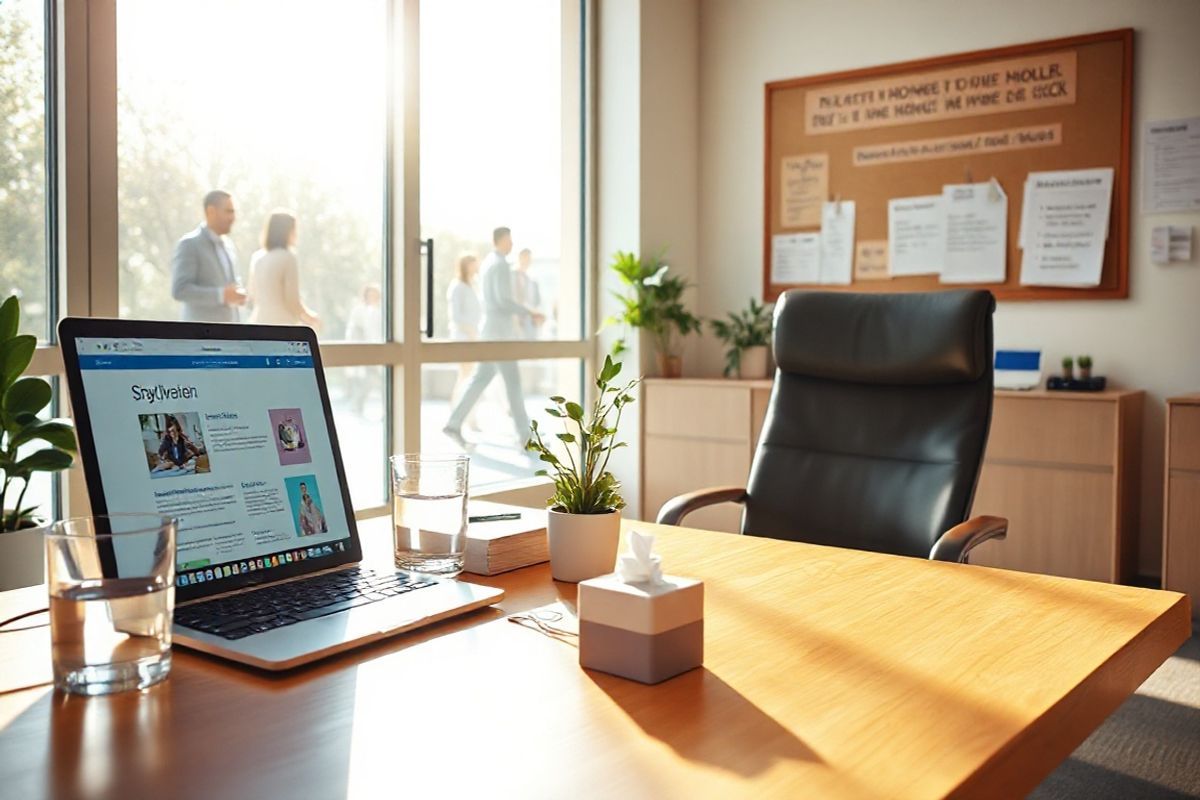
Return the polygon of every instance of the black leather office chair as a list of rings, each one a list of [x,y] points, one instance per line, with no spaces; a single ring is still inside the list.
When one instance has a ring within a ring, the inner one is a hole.
[[[676,525],[692,510],[719,502],[743,502],[742,533],[957,562],[979,543],[1006,535],[1007,520],[984,516],[965,521],[971,507],[989,429],[993,399],[992,332],[993,296],[986,290],[904,294],[866,294],[791,291],[781,296],[775,311],[774,351],[778,369],[747,487],[721,487],[684,494],[665,503],[657,522]]]

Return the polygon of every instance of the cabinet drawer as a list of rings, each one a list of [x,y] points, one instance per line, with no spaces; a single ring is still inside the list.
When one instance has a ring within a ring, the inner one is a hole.
[[[747,444],[647,436],[645,440],[643,494],[643,519],[654,520],[663,503],[677,495],[719,485],[746,485],[750,463],[749,448]],[[724,504],[688,516],[685,521],[688,526],[716,530],[737,531],[740,519],[740,506]]]
[[[1200,406],[1176,404],[1171,404],[1170,409],[1170,467],[1176,469],[1200,471]]]
[[[1200,474],[1183,473],[1169,477],[1166,516],[1166,535],[1163,585],[1165,589],[1188,593],[1191,597],[1193,618],[1200,619]]]
[[[714,440],[749,442],[751,422],[751,393],[747,388],[737,386],[723,387],[719,386],[655,383],[645,385],[645,433]]]
[[[1098,471],[988,464],[982,469],[971,516],[985,514],[1005,517],[1010,521],[1006,539],[986,543],[971,551],[970,561],[975,564],[1099,581],[1113,581],[1117,550],[1113,514],[1113,475]]]
[[[1116,421],[1117,407],[1115,403],[1091,400],[1009,398],[996,395],[986,455],[988,460],[996,460],[1096,466],[1115,466]]]

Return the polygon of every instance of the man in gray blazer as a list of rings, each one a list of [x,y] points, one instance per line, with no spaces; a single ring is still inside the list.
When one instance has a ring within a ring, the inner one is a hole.
[[[204,198],[205,222],[179,240],[172,259],[172,297],[181,303],[181,319],[193,321],[238,322],[238,308],[246,303],[247,295],[238,283],[236,272],[236,250],[227,238],[235,219],[235,209],[230,193],[213,189]]]

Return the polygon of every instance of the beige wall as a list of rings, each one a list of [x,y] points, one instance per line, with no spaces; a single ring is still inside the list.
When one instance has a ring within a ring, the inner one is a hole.
[[[1129,299],[1123,301],[1004,303],[995,316],[997,346],[1042,348],[1045,364],[1056,364],[1063,354],[1091,353],[1099,371],[1120,386],[1143,388],[1148,392],[1144,423],[1140,565],[1144,574],[1159,574],[1161,543],[1164,397],[1200,388],[1200,257],[1188,265],[1157,266],[1148,261],[1150,227],[1168,223],[1200,225],[1200,214],[1143,216],[1140,212],[1138,153],[1142,121],[1200,115],[1200,3],[1196,0],[917,0],[868,2],[849,0],[703,0],[700,15],[699,273],[701,314],[713,317],[761,293],[763,85],[767,81],[1123,27],[1135,27],[1134,141],[1134,186]],[[720,351],[713,340],[706,340],[695,373],[720,374]]]
[[[699,69],[699,4],[691,0],[604,0],[597,4],[596,221],[596,261],[600,271],[596,318],[603,319],[617,311],[610,291],[624,291],[607,267],[617,249],[633,251],[647,257],[664,250],[671,266],[694,281],[698,275],[697,239],[699,164],[698,103]],[[631,447],[618,451],[610,465],[623,484],[627,516],[635,517],[640,506],[640,409],[634,407],[635,414],[623,418],[621,436]],[[643,374],[652,374],[654,361],[650,348],[631,336],[627,364],[640,364]],[[602,356],[608,350],[620,330],[608,329],[598,338]]]

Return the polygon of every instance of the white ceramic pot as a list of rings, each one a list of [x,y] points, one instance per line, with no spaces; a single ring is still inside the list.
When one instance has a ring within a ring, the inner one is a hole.
[[[44,579],[45,544],[44,540],[45,528],[35,527],[0,534],[0,592],[40,584]]]
[[[745,379],[762,379],[768,377],[768,348],[764,346],[755,346],[744,349],[740,356],[739,377]]]
[[[620,536],[620,511],[601,514],[571,514],[550,509],[548,513],[548,533],[551,569],[554,580],[574,583],[614,572]]]

